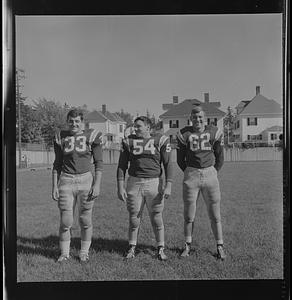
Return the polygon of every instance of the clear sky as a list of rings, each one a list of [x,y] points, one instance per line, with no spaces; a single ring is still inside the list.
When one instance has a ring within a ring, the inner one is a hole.
[[[90,110],[101,109],[102,104],[106,104],[109,111],[114,112],[122,108],[133,115],[146,113],[147,109],[157,117],[163,113],[162,104],[172,102],[172,96],[177,95],[181,101],[187,98],[195,98],[202,101],[204,93],[210,93],[210,101],[220,101],[224,112],[229,105],[233,108],[242,100],[249,100],[255,95],[256,85],[261,86],[261,93],[269,99],[273,99],[282,104],[282,16],[278,14],[250,15],[194,15],[128,16],[17,16],[16,21],[16,61],[17,67],[24,69],[26,77],[23,81],[22,95],[35,100],[43,97],[76,106],[86,104]]]

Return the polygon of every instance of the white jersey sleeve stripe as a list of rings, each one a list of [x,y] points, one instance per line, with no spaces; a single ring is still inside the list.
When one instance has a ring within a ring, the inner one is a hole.
[[[57,132],[55,135],[55,140],[56,144],[61,145],[61,137],[60,132]]]
[[[95,130],[93,130],[91,134],[90,133],[89,144],[90,144],[94,143],[93,142],[97,136],[99,132],[96,128]]]
[[[184,145],[186,145],[187,144],[184,139],[184,138],[180,131],[177,133],[177,139]]]
[[[218,128],[215,135],[215,141],[221,141],[221,140],[223,136],[223,132]]]
[[[122,143],[121,144],[122,148],[121,148],[124,152],[125,150],[129,151],[129,145],[130,141],[129,143],[129,138],[124,138],[123,140],[122,138]]]
[[[163,134],[160,138],[158,148],[159,148],[159,152],[161,148],[165,143],[168,139],[168,137],[164,135]]]

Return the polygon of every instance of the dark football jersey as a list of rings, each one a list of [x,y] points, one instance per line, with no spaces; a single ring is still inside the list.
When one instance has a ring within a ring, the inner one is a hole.
[[[192,126],[187,126],[183,128],[179,131],[177,135],[178,147],[178,151],[185,151],[185,158],[186,166],[197,168],[204,168],[214,166],[215,162],[215,158],[214,151],[213,147],[215,142],[218,141],[223,145],[223,132],[216,127],[212,125],[206,125],[203,132],[195,132]]]
[[[73,134],[66,130],[61,131],[56,134],[54,143],[55,155],[54,168],[58,171],[62,171],[66,173],[73,174],[80,174],[85,173],[92,170],[92,158],[95,165],[95,169],[102,169],[102,154],[101,150],[102,138],[102,133],[97,130],[92,129],[88,129],[81,132],[77,134]]]
[[[122,141],[121,150],[117,175],[118,180],[124,179],[124,174],[128,166],[128,162],[130,162],[130,166],[128,172],[130,176],[145,178],[158,178],[162,173],[161,163],[163,163],[167,182],[172,180],[171,146],[170,146],[168,137],[160,134],[146,138],[142,138],[132,134],[130,135]]]

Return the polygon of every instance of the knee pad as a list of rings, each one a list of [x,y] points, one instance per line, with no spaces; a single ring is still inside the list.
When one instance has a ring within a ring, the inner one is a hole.
[[[60,213],[60,227],[65,231],[70,229],[73,225],[73,212],[69,210],[61,210]]]
[[[130,223],[130,226],[133,228],[138,228],[140,224],[140,219],[136,217],[138,216],[136,215],[132,216],[131,215],[129,219]]]
[[[91,215],[80,215],[79,219],[80,225],[81,226],[84,228],[88,228],[92,226],[92,224]]]
[[[163,222],[162,213],[160,212],[152,212],[151,215],[151,219],[152,223],[155,227],[159,228],[163,227]]]
[[[61,220],[60,225],[60,229],[61,227],[62,231],[66,231],[70,230],[70,229],[73,225],[73,219],[72,221],[68,220]]]

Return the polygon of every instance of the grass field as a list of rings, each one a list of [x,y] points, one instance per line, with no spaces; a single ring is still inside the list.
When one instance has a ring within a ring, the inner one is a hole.
[[[216,249],[203,199],[198,200],[194,234],[194,253],[186,259],[179,259],[179,253],[184,241],[183,234],[183,206],[181,197],[182,189],[182,172],[175,166],[175,179],[172,196],[166,203],[164,213],[166,250],[169,260],[165,262],[158,261],[155,257],[155,242],[147,212],[145,209],[138,243],[138,254],[133,261],[123,261],[123,254],[127,246],[128,215],[125,205],[117,199],[115,177],[116,165],[104,165],[101,196],[95,204],[93,215],[94,232],[90,256],[90,263],[82,266],[76,258],[80,244],[79,232],[76,228],[71,242],[73,259],[70,263],[60,265],[55,261],[59,254],[58,241],[59,212],[56,203],[51,198],[51,170],[17,171],[17,282],[44,281],[146,280],[222,279],[283,279],[283,206],[282,183],[282,162],[265,162],[226,163],[219,175],[222,197],[221,209],[224,239],[228,256],[225,262],[217,261],[214,256]]]

